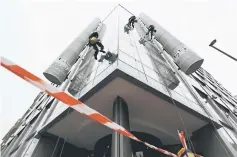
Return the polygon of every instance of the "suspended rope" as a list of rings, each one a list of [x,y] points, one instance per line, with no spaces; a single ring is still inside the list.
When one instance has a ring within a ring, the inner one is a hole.
[[[187,128],[179,111],[178,109],[177,111],[176,104],[173,99],[170,89],[169,90],[168,86],[164,80],[163,82],[168,93],[170,98],[171,98],[173,105],[177,112],[176,113],[178,112],[179,118],[180,119],[183,126],[185,130],[185,133],[186,131],[188,137],[189,137],[188,135]],[[157,57],[153,55],[153,54],[148,51],[146,53],[149,57],[150,55],[151,60],[155,66],[155,62],[154,60],[158,61],[159,63],[163,63],[163,67],[165,64],[166,63],[161,62],[161,60]],[[159,71],[159,72],[163,80],[166,79],[159,70],[159,68],[156,69]],[[135,46],[137,50],[138,53],[137,43],[138,44],[140,44],[134,41],[135,42]],[[132,33],[131,36],[132,40],[134,38]],[[194,152],[196,155],[195,149]],[[151,44],[153,44],[152,42]],[[155,46],[154,44],[153,46]]]
[[[168,87],[167,83],[164,81],[163,81],[167,91],[172,101],[174,108],[176,112],[177,114],[178,112],[178,116],[184,128],[188,138],[188,140],[191,144],[193,148],[194,153],[196,154],[195,148],[194,148],[191,140],[188,134],[187,128],[184,122],[183,118],[180,113],[180,112],[177,108],[177,106],[172,96],[172,94],[169,88]],[[151,53],[148,51],[147,55],[151,57],[149,58],[153,58],[151,59],[153,63],[154,65],[155,63],[154,59],[155,60],[159,62],[161,62],[161,60],[159,59]],[[152,39],[150,42],[146,41],[151,44],[158,50],[159,50],[156,46],[152,41]],[[165,79],[169,80],[168,79],[164,77],[160,71],[159,72],[163,80]],[[186,100],[188,100],[186,96],[185,95]],[[141,36],[143,35],[141,34],[140,34]],[[165,65],[165,63],[162,64]],[[159,69],[160,68],[156,69],[159,70]],[[188,101],[187,101],[188,103],[190,102]]]
[[[119,6],[120,6],[124,9],[129,13],[132,15],[135,15],[132,13],[124,7],[123,6],[119,4]]]
[[[208,113],[209,113],[207,114],[210,119],[211,119],[210,115],[209,114],[211,114],[204,108],[204,106],[200,105],[203,109],[205,111]],[[194,149],[193,144],[190,138],[188,136],[188,139],[190,142],[193,148]],[[212,120],[211,121],[213,126],[216,128]],[[185,98],[187,99],[186,95],[184,94]],[[182,121],[183,121],[182,118],[183,117],[180,117]],[[222,144],[222,146],[225,150],[225,146],[224,148]],[[154,40],[157,42],[159,41]],[[185,93],[183,91],[181,92]],[[144,23],[143,25],[145,26]],[[182,90],[182,89],[181,88],[181,90]],[[173,100],[173,102],[174,102],[174,101]],[[224,128],[224,130],[225,130],[225,129]],[[233,140],[233,139],[232,138],[232,140]],[[195,151],[196,150],[194,150],[194,151]]]
[[[228,152],[222,143],[220,141],[222,140],[216,135],[215,131],[214,133],[220,143],[227,153],[228,153]],[[209,113],[207,114],[209,118],[210,120],[211,118],[211,116],[209,114],[210,114],[204,107],[205,106],[199,105],[200,106],[204,109],[203,110]],[[216,126],[215,125],[211,119],[211,124],[213,125],[216,130],[217,130]],[[184,93],[184,95],[186,98],[187,99],[186,95]],[[193,146],[193,143],[191,142],[192,146]],[[190,142],[191,140],[190,138]],[[200,84],[200,86],[201,86],[201,85]],[[206,93],[207,93],[207,92],[206,91]],[[193,148],[194,148],[195,147],[193,147]]]
[[[103,23],[114,11],[119,5],[116,5],[113,10],[111,10],[109,14],[103,19],[101,23]]]

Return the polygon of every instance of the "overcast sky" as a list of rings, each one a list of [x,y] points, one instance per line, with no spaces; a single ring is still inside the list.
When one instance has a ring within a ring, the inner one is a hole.
[[[143,11],[158,23],[205,59],[203,66],[209,72],[226,88],[235,95],[237,95],[237,63],[214,50],[208,46],[211,41],[216,38],[218,42],[216,46],[237,58],[236,38],[237,36],[237,0],[156,0],[152,1],[148,0],[126,0],[121,1],[111,0],[106,1],[100,0],[14,0],[0,1],[0,55],[6,57],[42,78],[44,78],[42,73],[94,17],[98,16],[102,19],[119,3],[125,7],[136,15]],[[0,67],[0,102],[1,106],[0,111],[0,138],[2,138],[12,126],[24,113],[32,103],[36,95],[41,91],[4,69]]]

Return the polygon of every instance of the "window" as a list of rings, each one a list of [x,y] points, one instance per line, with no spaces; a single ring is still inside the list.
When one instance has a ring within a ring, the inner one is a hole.
[[[227,143],[228,141],[231,145],[236,151],[237,153],[237,139],[236,135],[232,132],[233,131],[225,127],[224,127],[220,129],[223,134],[227,140]]]
[[[197,78],[195,75],[194,77],[193,77],[195,81],[196,81],[203,86],[205,86],[205,83]]]

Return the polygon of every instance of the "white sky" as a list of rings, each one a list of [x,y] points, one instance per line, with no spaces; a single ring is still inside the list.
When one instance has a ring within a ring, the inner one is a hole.
[[[237,0],[156,0],[152,1],[148,0],[122,0],[124,1],[108,0],[106,1],[100,0],[10,0],[0,1],[0,55],[6,57],[44,79],[43,72],[93,18],[99,15],[102,19],[119,3],[138,16],[139,12],[144,12],[158,23],[205,59],[203,67],[208,71],[226,88],[235,95],[237,95],[237,63],[209,47],[209,43],[216,38],[217,42],[216,46],[222,49],[226,52],[237,58],[236,38],[237,36]],[[40,91],[36,88],[22,80],[13,74],[0,67],[0,108],[0,138],[2,138],[13,125],[24,113],[32,103],[36,96]]]

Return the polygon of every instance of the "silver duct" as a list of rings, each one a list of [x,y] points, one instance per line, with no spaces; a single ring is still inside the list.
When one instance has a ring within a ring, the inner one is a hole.
[[[204,59],[203,59],[190,49],[176,38],[173,36],[158,24],[153,20],[143,13],[140,13],[139,17],[144,24],[145,24],[148,28],[151,24],[155,26],[156,30],[156,31],[154,34],[155,37],[158,41],[172,58],[173,58],[174,62],[178,65],[183,72],[188,75],[194,72],[201,67],[202,63],[203,63]]]
[[[79,57],[80,54],[83,50],[88,41],[89,35],[94,31],[95,31],[101,21],[99,18],[95,18],[81,33],[62,53],[53,63],[54,64],[50,65],[48,69],[43,73],[46,78],[53,83],[59,85],[61,85],[64,81],[68,73],[72,67],[76,62]]]
[[[173,90],[174,89],[178,86],[180,81],[179,80],[176,76],[173,71],[169,66],[166,61],[161,55],[158,49],[153,45],[149,42],[145,42],[144,45],[147,50],[151,53],[149,56],[151,60],[154,60],[154,62],[152,61],[154,66],[160,74],[163,82],[168,88]],[[135,27],[140,37],[142,38],[145,36],[145,32],[141,25],[139,21],[133,25],[135,26]]]
[[[83,60],[77,73],[72,80],[71,84],[69,85],[68,92],[73,95],[75,96],[82,88],[86,85],[87,79],[92,71],[93,68],[95,63],[95,60],[93,56],[94,56],[95,50],[91,47],[86,53]],[[106,25],[104,24],[102,24],[99,29],[98,34],[99,34],[99,38],[102,40],[103,37],[106,30]]]

